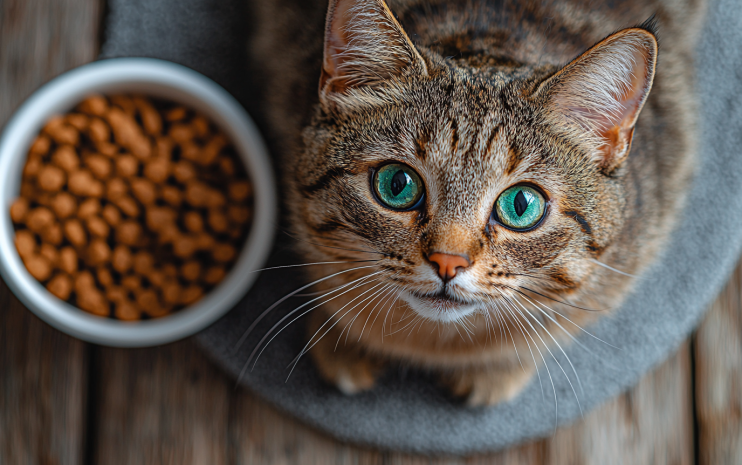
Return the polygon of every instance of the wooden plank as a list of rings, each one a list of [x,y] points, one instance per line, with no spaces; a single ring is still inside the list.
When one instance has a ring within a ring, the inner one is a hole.
[[[0,287],[0,407],[0,464],[48,463],[53,464],[79,464],[84,461],[85,449],[84,435],[87,376],[86,345],[49,327],[24,308],[3,283]],[[91,60],[96,56],[100,5],[99,0],[6,0],[0,2],[0,126],[5,124],[16,107],[40,85],[62,72]]]
[[[395,453],[382,453],[339,443],[277,412],[247,392],[235,393],[230,421],[230,443],[232,447],[232,463],[239,464],[263,463],[290,465],[340,463],[414,465],[430,464],[509,465],[527,465],[556,464],[572,465],[611,464],[693,464],[693,416],[691,386],[690,350],[687,342],[669,360],[643,378],[635,388],[590,413],[573,425],[559,428],[555,436],[495,453],[462,458],[434,458]]]
[[[699,464],[742,464],[742,263],[740,263],[726,287],[714,303],[697,333],[695,341],[695,366],[696,398],[699,438]]]
[[[115,465],[124,464],[137,464],[217,465],[227,463],[227,433],[229,400],[234,384],[188,340],[171,345],[148,349],[121,349],[97,348],[92,361],[96,419],[91,432],[95,446],[92,454],[95,463]]]

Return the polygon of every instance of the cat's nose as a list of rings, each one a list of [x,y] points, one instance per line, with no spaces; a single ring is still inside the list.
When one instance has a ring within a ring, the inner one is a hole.
[[[434,253],[428,256],[428,260],[437,266],[438,273],[444,282],[453,278],[459,269],[466,269],[470,264],[469,259],[463,256],[443,253]]]

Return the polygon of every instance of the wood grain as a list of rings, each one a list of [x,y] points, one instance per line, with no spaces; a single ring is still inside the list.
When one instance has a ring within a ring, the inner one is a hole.
[[[695,378],[697,411],[699,438],[699,463],[705,465],[742,464],[742,263],[740,263],[698,330],[695,341],[696,374]]]
[[[125,464],[139,465],[143,464],[212,465],[227,463],[227,430],[230,394],[234,385],[213,365],[201,353],[189,340],[175,344],[149,349],[119,349],[97,348],[92,363],[96,419],[91,432],[95,449],[93,453],[94,463],[114,465]]]
[[[3,283],[0,287],[0,464],[82,464],[85,453],[85,434],[87,370],[86,345],[48,327],[24,308]],[[60,73],[91,60],[96,56],[100,5],[99,0],[0,0],[0,125],[4,125],[15,108],[39,86]]]

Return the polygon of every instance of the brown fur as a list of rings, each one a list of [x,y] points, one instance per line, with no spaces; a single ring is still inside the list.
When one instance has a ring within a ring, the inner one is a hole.
[[[309,329],[313,357],[324,377],[348,392],[370,388],[384,360],[398,360],[440,372],[444,383],[472,404],[491,404],[516,396],[534,372],[539,350],[556,347],[547,330],[560,342],[603,314],[577,308],[614,309],[631,289],[632,279],[601,266],[596,261],[629,274],[639,274],[654,258],[675,221],[693,170],[695,107],[692,86],[692,54],[704,7],[700,2],[677,0],[624,2],[481,0],[389,0],[392,16],[380,0],[342,0],[337,14],[332,0],[326,28],[323,1],[282,1],[258,3],[251,49],[264,79],[262,105],[270,136],[279,151],[292,229],[305,239],[298,245],[307,262],[370,260],[376,261],[311,267],[314,280],[359,266],[368,266],[322,282],[318,287],[326,291],[379,271],[374,280],[337,297],[312,313]],[[617,116],[607,111],[600,120],[581,93],[591,78],[599,88],[606,80],[596,79],[593,67],[613,58],[612,54],[582,54],[615,31],[639,24],[655,13],[662,43],[652,85],[655,58],[653,32],[641,28],[618,32],[592,50],[617,50],[611,43],[624,40],[633,61],[645,63],[647,75],[633,74],[628,85],[639,93],[624,96],[635,105]],[[391,211],[377,202],[370,189],[370,171],[391,159],[412,166],[426,183],[423,208],[405,212]],[[499,193],[520,181],[536,184],[548,194],[550,204],[543,224],[528,232],[514,232],[491,221],[492,208]],[[397,292],[403,288],[420,295],[448,292],[449,297],[491,308],[452,322],[435,321],[413,310]],[[435,251],[467,256],[472,264],[465,271],[468,286],[444,285],[426,257]],[[332,20],[351,4],[378,10],[372,35],[358,40],[352,30],[332,28]],[[336,56],[344,38],[354,41],[354,52]],[[328,43],[323,60],[323,31],[341,39]],[[644,95],[651,85],[646,103],[630,99]],[[542,312],[535,308],[537,302],[550,309]],[[583,114],[571,111],[584,103]]]

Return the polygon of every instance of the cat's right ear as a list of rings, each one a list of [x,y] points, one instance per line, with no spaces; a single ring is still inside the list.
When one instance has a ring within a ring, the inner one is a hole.
[[[364,100],[373,95],[373,90],[381,86],[390,79],[407,75],[427,75],[427,69],[424,61],[383,0],[331,0],[327,14],[325,34],[323,67],[319,85],[321,101],[326,108],[336,109],[359,99]]]

